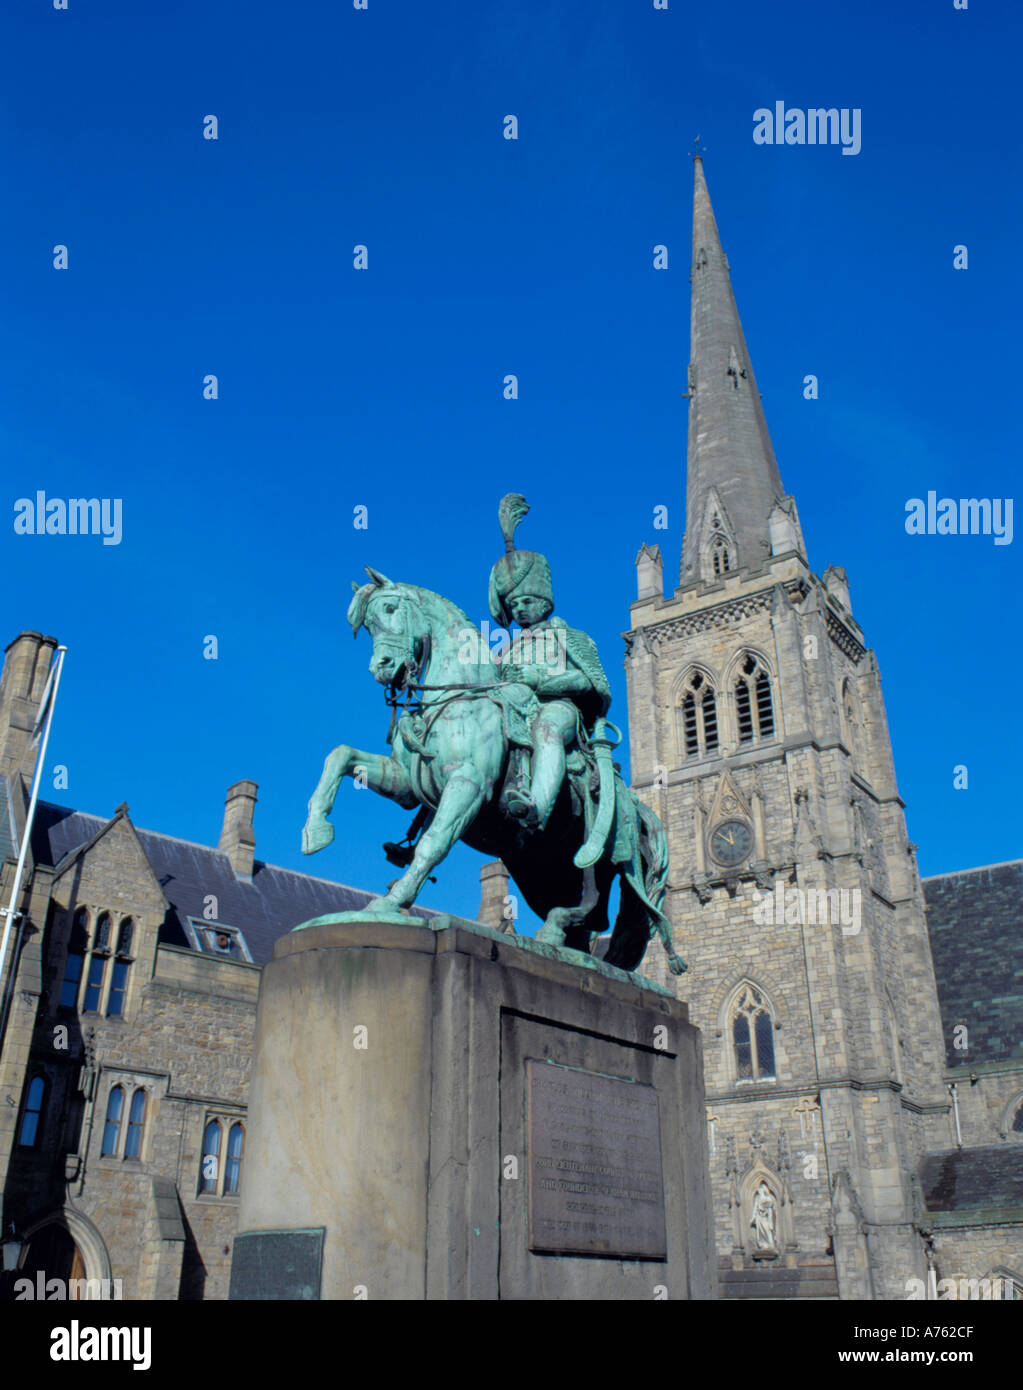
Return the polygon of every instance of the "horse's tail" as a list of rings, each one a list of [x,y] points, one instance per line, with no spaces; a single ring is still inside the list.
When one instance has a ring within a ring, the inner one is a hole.
[[[651,934],[656,931],[667,954],[671,973],[679,976],[687,970],[686,962],[673,950],[670,924],[662,909],[668,876],[669,860],[667,836],[660,818],[634,794],[630,793],[637,808],[640,832],[640,852],[646,901],[652,917]]]

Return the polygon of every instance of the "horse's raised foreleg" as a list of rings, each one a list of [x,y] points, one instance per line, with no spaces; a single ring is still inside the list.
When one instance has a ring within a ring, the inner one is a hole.
[[[399,880],[392,886],[387,895],[368,904],[370,910],[400,909],[412,905],[430,873],[445,857],[475,819],[483,805],[488,789],[480,770],[465,764],[449,776],[431,824],[418,841],[411,864]]]
[[[331,843],[334,837],[334,829],[327,819],[332,809],[341,782],[345,775],[354,775],[370,789],[393,800],[406,809],[412,809],[419,804],[407,775],[396,759],[390,756],[364,752],[347,745],[339,745],[326,758],[322,774],[308,806],[308,815],[302,836],[302,851],[306,854],[314,853]]]

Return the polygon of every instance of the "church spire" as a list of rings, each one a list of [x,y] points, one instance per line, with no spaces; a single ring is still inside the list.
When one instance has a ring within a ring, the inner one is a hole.
[[[738,569],[759,568],[772,552],[771,537],[791,536],[793,549],[803,552],[791,499],[786,499],[755,380],[704,175],[701,155],[694,155],[694,193],[688,448],[687,453],[687,507],[681,578],[683,586],[698,580],[710,581]],[[773,527],[768,521],[777,506]]]

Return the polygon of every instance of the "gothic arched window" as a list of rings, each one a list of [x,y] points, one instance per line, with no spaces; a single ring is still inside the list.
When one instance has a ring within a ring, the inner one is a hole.
[[[121,1086],[117,1085],[111,1091],[109,1096],[101,1148],[101,1156],[115,1155],[118,1147],[124,1100],[124,1092]]]
[[[220,1167],[219,1159],[222,1135],[220,1123],[214,1120],[207,1123],[204,1135],[199,1188],[200,1193],[217,1193]]]
[[[718,731],[715,693],[712,685],[698,669],[689,678],[683,688],[682,698],[678,708],[678,740],[680,753],[686,758],[703,756],[718,749]]]
[[[769,1008],[761,993],[752,984],[746,983],[740,988],[730,1011],[731,1033],[737,1081],[776,1077],[773,1042],[773,1022]]]
[[[735,686],[736,709],[739,741],[743,743],[770,738],[774,732],[774,719],[769,675],[759,659],[748,653],[742,662]]]
[[[145,1090],[141,1087],[136,1089],[132,1097],[125,1148],[124,1158],[139,1158],[141,1153],[142,1139],[147,1107],[147,1096]]]
[[[76,911],[69,940],[67,957],[59,1002],[62,1007],[76,1008],[78,999],[78,994],[84,959],[87,947],[87,936],[89,917],[87,910],[83,907]]]
[[[239,1190],[241,1168],[244,1146],[244,1126],[240,1123],[235,1123],[229,1131],[225,1171],[224,1194],[237,1194]]]
[[[117,956],[131,957],[133,934],[133,921],[131,917],[127,917],[122,920],[119,929],[117,947]]]
[[[1018,1135],[1023,1136],[1023,1103],[1021,1103],[1016,1111],[1011,1128],[1013,1133]]]
[[[100,1012],[107,961],[110,953],[111,919],[109,912],[103,912],[98,919],[95,930],[89,964],[85,993],[84,1008],[86,1012]]]
[[[111,918],[109,912],[104,912],[98,919],[93,947],[93,954],[107,954],[110,948],[111,926]]]

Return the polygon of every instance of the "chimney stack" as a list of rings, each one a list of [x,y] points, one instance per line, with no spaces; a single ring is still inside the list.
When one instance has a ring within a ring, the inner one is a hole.
[[[227,852],[237,878],[251,880],[254,862],[255,836],[253,825],[253,814],[257,798],[258,784],[249,780],[242,780],[228,788],[223,826],[217,849]]]
[[[481,902],[478,914],[478,921],[485,926],[511,934],[515,934],[515,925],[514,918],[506,915],[506,898],[509,892],[509,878],[507,870],[500,859],[483,864],[480,871],[481,889]]]

